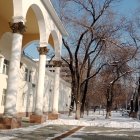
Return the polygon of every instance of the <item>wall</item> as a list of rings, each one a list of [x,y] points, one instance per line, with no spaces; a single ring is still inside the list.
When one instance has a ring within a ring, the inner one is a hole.
[[[54,78],[55,74],[54,73],[49,71],[49,67],[48,69],[46,69],[45,85],[44,98],[44,107],[43,111],[46,112],[50,112],[52,109],[53,98],[54,90]],[[62,79],[60,79],[60,83],[59,96],[59,103],[58,108],[59,112],[65,112],[69,111],[69,107],[71,98],[71,88],[70,84],[66,82]]]

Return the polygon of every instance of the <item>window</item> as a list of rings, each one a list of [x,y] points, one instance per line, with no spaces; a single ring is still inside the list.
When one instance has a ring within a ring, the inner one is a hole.
[[[3,74],[4,74],[8,75],[9,63],[9,61],[5,59],[4,61],[3,68]]]
[[[33,81],[32,80],[32,71],[29,71],[29,82]]]
[[[2,98],[1,102],[1,106],[4,106],[5,104],[6,93],[6,89],[3,89]]]
[[[20,69],[22,67],[23,63],[21,61],[20,64]]]
[[[26,105],[25,104],[26,93],[23,93],[22,96],[22,106]]]
[[[37,86],[34,84],[32,84],[32,87],[35,88]]]
[[[25,68],[25,76],[24,80],[27,81],[28,81],[28,70],[29,69]]]
[[[55,70],[48,70],[51,72],[55,72]]]
[[[32,82],[32,71],[26,68],[25,69],[25,73],[24,80],[30,82]]]

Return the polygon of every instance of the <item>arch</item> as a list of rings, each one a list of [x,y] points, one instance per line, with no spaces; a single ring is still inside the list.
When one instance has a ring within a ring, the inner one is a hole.
[[[55,53],[55,58],[59,59],[61,55],[61,43],[55,30],[52,30],[50,33],[50,34],[49,38],[48,43],[50,39],[50,41],[53,40],[53,42]]]
[[[54,47],[58,47],[59,45],[59,41],[58,36],[55,30],[53,30],[50,32],[50,36],[52,36],[54,43]]]
[[[36,16],[39,28],[40,40],[41,43],[45,43],[45,41],[47,45],[46,38],[48,37],[46,36],[47,34],[46,28],[47,29],[46,27],[45,20],[43,13],[38,5],[34,4],[33,4],[31,5],[30,6],[27,11],[27,13],[30,7],[33,9],[33,10]]]
[[[38,23],[39,30],[39,34],[33,34],[31,35],[30,32],[26,32],[26,35],[24,36],[23,45],[27,44],[28,41],[30,41],[28,35],[34,40],[35,40],[39,39],[40,41],[40,47],[43,47],[48,45],[48,43],[54,47],[55,55],[55,57],[60,58],[61,54],[62,38],[62,36],[60,35],[58,30],[53,26],[48,24],[49,20],[46,19],[46,11],[44,7],[41,2],[42,1],[34,0],[29,1],[23,0],[13,0],[14,2],[15,8],[17,8],[14,12],[14,16],[20,17],[24,19],[26,19],[26,17],[30,9],[30,7],[35,15],[36,20]],[[40,39],[39,38],[40,36]]]
[[[23,46],[22,52],[26,55],[30,57],[35,60],[35,59],[39,59],[39,52],[38,54],[37,48],[39,45],[39,40],[33,40],[29,42]],[[34,53],[33,54],[33,52],[34,52]]]
[[[45,20],[45,11],[44,13],[43,9],[44,11],[43,6],[40,1],[36,0],[29,0],[31,1],[22,0],[18,1],[20,0],[13,0],[14,6],[14,14],[13,18],[15,21],[19,20],[24,22],[26,21],[26,17],[29,10],[31,8],[35,14],[36,20],[38,22],[39,32],[40,40],[41,44],[46,45],[47,45],[47,38],[48,38],[46,25]]]
[[[35,42],[39,42],[39,40],[33,40],[24,45],[22,49],[23,49],[24,52],[24,49],[28,47],[30,45]]]

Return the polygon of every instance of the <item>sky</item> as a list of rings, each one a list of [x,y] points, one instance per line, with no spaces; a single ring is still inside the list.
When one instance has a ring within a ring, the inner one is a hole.
[[[118,15],[122,15],[130,18],[133,17],[134,13],[135,10],[139,8],[140,10],[140,0],[120,0],[122,1],[118,4],[116,4],[113,8],[116,12],[117,10],[117,13]],[[29,47],[25,49],[25,52],[31,56],[36,59],[39,57],[36,47],[37,47],[39,46],[35,43],[36,44],[31,44],[33,45],[27,46]],[[53,3],[57,2],[59,0],[50,0],[54,2]]]
[[[132,16],[134,12],[135,9],[138,9],[138,6],[140,9],[140,0],[120,0],[122,1],[118,4],[117,4],[116,8],[119,13],[119,14],[124,15],[128,17],[128,16]]]

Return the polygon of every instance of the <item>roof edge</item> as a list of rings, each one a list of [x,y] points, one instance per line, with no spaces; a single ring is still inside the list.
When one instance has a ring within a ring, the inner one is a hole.
[[[67,37],[68,35],[68,34],[62,22],[58,16],[51,2],[49,1],[51,0],[41,0],[46,9],[47,9],[53,20],[54,22],[55,20],[56,25],[61,33],[63,35],[61,36]]]

